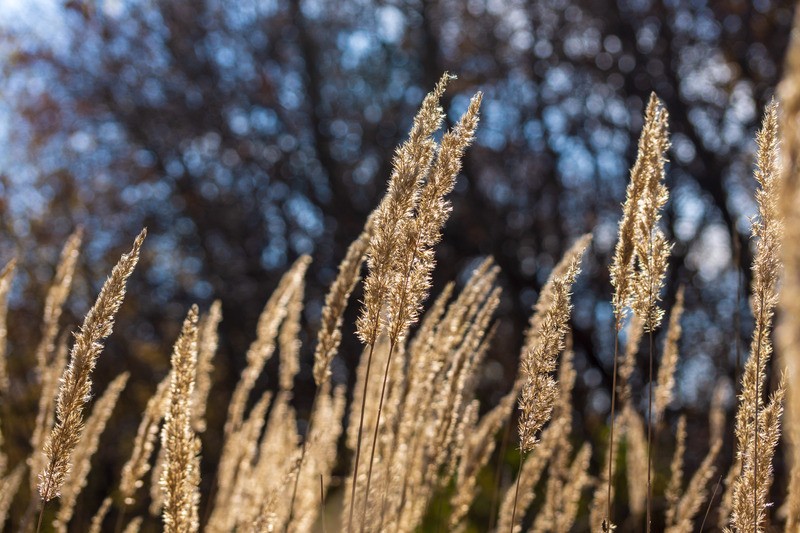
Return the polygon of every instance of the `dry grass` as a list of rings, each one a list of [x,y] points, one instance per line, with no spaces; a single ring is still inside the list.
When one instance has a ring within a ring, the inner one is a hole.
[[[711,436],[706,457],[695,472],[686,472],[686,418],[678,422],[668,481],[651,483],[654,436],[669,423],[666,413],[675,389],[685,288],[680,288],[672,308],[657,373],[653,337],[665,313],[661,299],[670,246],[658,223],[668,196],[666,188],[667,112],[654,94],[649,100],[610,272],[615,339],[627,327],[625,354],[618,370],[615,352],[612,414],[608,447],[598,450],[571,437],[575,369],[570,344],[571,289],[579,275],[582,256],[591,254],[591,236],[580,237],[554,269],[534,308],[521,352],[518,378],[496,406],[482,406],[475,393],[486,354],[497,330],[493,315],[500,303],[499,270],[490,257],[480,264],[460,291],[450,283],[425,311],[435,250],[451,208],[446,196],[453,190],[464,152],[474,137],[482,97],[478,92],[454,127],[435,140],[445,115],[439,104],[450,77],[446,74],[423,102],[407,141],[397,150],[387,192],[344,257],[325,302],[312,360],[316,389],[306,431],[300,431],[292,399],[301,356],[300,331],[308,256],[296,260],[265,305],[228,409],[220,458],[207,458],[218,470],[201,500],[200,435],[209,431],[205,416],[211,391],[221,309],[218,301],[203,316],[192,306],[173,349],[171,368],[144,409],[131,451],[103,502],[90,502],[94,518],[78,522],[73,513],[91,470],[91,460],[117,400],[123,396],[128,374],[122,373],[93,404],[91,417],[83,419],[92,392],[91,374],[120,306],[146,233],[121,258],[77,333],[67,360],[67,343],[58,323],[71,286],[82,237],[80,230],[68,240],[46,301],[40,345],[33,351],[42,394],[27,462],[11,466],[0,451],[0,526],[7,520],[11,503],[28,495],[20,488],[26,473],[39,484],[24,516],[13,517],[23,531],[33,529],[32,515],[39,511],[39,529],[102,531],[115,519],[117,532],[156,526],[168,531],[310,531],[323,522],[327,530],[416,532],[432,514],[451,531],[469,531],[471,507],[483,489],[479,478],[497,449],[497,433],[513,419],[517,403],[520,465],[514,482],[502,487],[496,531],[569,531],[579,527],[605,531],[615,528],[613,509],[628,508],[628,529],[647,530],[654,521],[672,533],[695,531],[704,508],[717,508],[720,521],[732,531],[761,531],[781,520],[769,503],[773,457],[779,439],[786,380],[765,399],[772,323],[784,263],[786,299],[780,341],[790,378],[798,373],[797,337],[800,194],[796,177],[800,159],[800,101],[795,84],[782,84],[784,141],[783,171],[779,152],[780,118],[777,103],[769,106],[757,138],[758,215],[753,225],[756,252],[753,267],[752,307],[755,323],[750,355],[743,375],[736,420],[737,451],[720,501],[712,499],[710,485],[719,468],[725,417],[716,393],[710,421]],[[349,406],[344,386],[331,381],[331,363],[340,351],[345,313],[366,261],[364,298],[355,328],[364,348]],[[649,336],[649,406],[644,413],[634,404],[631,377],[644,335]],[[13,260],[0,275],[0,394],[9,386],[5,362],[7,299],[14,273]],[[800,519],[800,464],[789,479],[786,529],[792,532]],[[280,365],[277,390],[256,390],[266,362],[277,353]],[[792,404],[789,424],[795,458],[800,456],[800,408]],[[788,79],[800,77],[800,42],[790,52]],[[625,449],[626,475],[618,475],[617,455]],[[137,503],[148,498],[152,515],[126,516],[146,507]],[[351,460],[337,454],[342,434]],[[46,514],[44,503],[56,499],[59,505]],[[789,386],[788,397],[796,404],[797,393]],[[614,503],[619,493],[628,501]]]

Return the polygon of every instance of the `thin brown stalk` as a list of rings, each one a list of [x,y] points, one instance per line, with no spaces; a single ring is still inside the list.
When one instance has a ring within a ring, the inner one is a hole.
[[[515,487],[512,510],[511,519],[511,525],[509,533],[514,533],[514,524],[516,523],[516,519],[517,505],[519,497],[520,482],[522,478],[522,473],[521,469],[516,479]],[[520,461],[523,465],[525,461],[525,452],[523,451],[520,456]]]
[[[646,531],[649,533],[651,528],[652,486],[652,452],[653,414],[653,389],[654,385],[653,362],[653,333],[651,329],[649,332],[649,375],[648,398],[648,413],[647,436],[647,481],[646,504],[647,513],[646,522]]]
[[[492,531],[496,519],[502,475],[502,469],[507,448],[509,443],[513,421],[513,414],[506,420],[505,428],[501,445],[499,449],[497,463],[495,467],[495,477],[493,485],[490,510],[490,514],[488,531]]]
[[[358,480],[358,470],[361,448],[363,429],[363,425],[366,408],[367,390],[375,345],[373,342],[369,347],[364,385],[364,391],[362,395],[361,401],[358,430],[356,441],[356,453],[353,467],[352,484],[350,498],[350,505],[349,516],[347,524],[347,532],[352,531],[353,518],[355,501],[356,488]]]
[[[614,447],[616,408],[618,361],[620,319],[615,317],[615,323],[613,332],[614,338],[614,348],[612,378],[612,389],[611,396],[609,449],[613,451]],[[607,505],[605,517],[603,521],[604,526],[604,530],[613,528],[612,523],[613,514],[612,507],[613,459],[613,453],[608,453],[607,481],[607,485],[606,489],[607,493],[606,500]]]
[[[382,384],[377,413],[377,417],[373,434],[367,478],[367,481],[364,498],[364,505],[362,514],[361,529],[362,533],[365,529],[366,525],[366,515],[370,492],[369,491],[373,468],[381,417],[389,375],[389,371],[391,367],[392,357],[394,353],[396,343],[392,342],[390,346]]]
[[[323,476],[321,473],[319,476],[320,500],[320,507],[321,525],[322,533],[326,533],[326,524],[324,508],[324,500],[325,502],[324,489]]]
[[[703,533],[713,503],[722,481],[722,475],[720,475],[709,500],[707,505],[705,514],[699,530],[700,533]]]

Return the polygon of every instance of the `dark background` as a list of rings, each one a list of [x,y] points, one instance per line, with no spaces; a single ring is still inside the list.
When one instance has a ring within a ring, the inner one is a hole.
[[[497,317],[500,327],[479,392],[487,408],[508,389],[516,371],[521,336],[540,287],[565,248],[582,233],[594,231],[594,242],[575,290],[574,337],[579,372],[575,395],[575,440],[591,439],[603,450],[608,412],[613,340],[608,265],[645,103],[654,90],[670,110],[672,141],[667,181],[671,194],[663,222],[674,247],[664,299],[669,309],[679,283],[687,286],[676,397],[668,413],[661,449],[671,450],[671,430],[680,411],[689,415],[689,470],[698,464],[707,449],[706,413],[714,384],[728,387],[731,413],[739,362],[745,357],[752,324],[747,305],[750,217],[754,215],[752,160],[754,130],[780,76],[792,15],[791,1],[509,0],[327,1],[122,0],[105,2],[35,2],[22,7],[6,6],[0,33],[0,174],[0,260],[21,256],[11,304],[9,353],[15,378],[11,399],[16,413],[35,410],[32,362],[44,297],[61,245],[78,224],[87,234],[66,324],[73,325],[84,314],[111,267],[143,225],[150,233],[114,333],[96,373],[100,388],[124,367],[134,374],[114,420],[119,447],[103,447],[99,461],[117,465],[126,457],[142,404],[167,370],[169,350],[188,305],[222,299],[224,317],[203,456],[207,469],[214,465],[225,402],[241,370],[260,310],[284,269],[301,253],[312,254],[304,316],[304,363],[296,385],[296,404],[303,414],[312,396],[311,355],[323,297],[340,260],[384,190],[394,147],[403,140],[421,99],[445,70],[458,75],[443,101],[452,123],[477,89],[485,92],[481,125],[452,198],[454,210],[437,250],[434,295],[448,279],[462,280],[480,258],[492,254],[502,269],[503,300]],[[335,380],[349,383],[361,348],[351,331],[357,305],[351,305],[341,355],[335,363]],[[12,424],[5,418],[3,430],[14,458],[25,454],[32,420]],[[117,479],[118,471],[96,468],[90,491]],[[645,358],[634,378],[635,401],[646,398]],[[719,468],[725,472],[733,455],[731,424]],[[778,455],[776,498],[781,498],[784,472]],[[276,382],[270,366],[263,386]]]

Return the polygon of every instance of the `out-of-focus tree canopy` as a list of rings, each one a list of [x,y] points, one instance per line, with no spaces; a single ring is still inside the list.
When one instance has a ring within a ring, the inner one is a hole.
[[[106,371],[123,363],[140,376],[163,375],[179,322],[189,303],[222,298],[224,318],[218,384],[223,393],[235,381],[262,305],[288,263],[304,252],[314,257],[308,283],[305,360],[299,392],[311,386],[309,353],[324,293],[344,252],[384,190],[394,147],[403,140],[420,100],[445,70],[458,75],[445,100],[449,118],[456,118],[476,89],[486,92],[479,131],[452,199],[454,210],[437,251],[436,292],[447,279],[462,279],[482,256],[492,254],[501,267],[504,292],[499,331],[482,387],[488,405],[507,390],[516,370],[518,350],[531,305],[555,261],[577,236],[593,230],[594,244],[575,293],[574,336],[579,374],[576,405],[584,407],[576,425],[588,434],[603,428],[608,414],[613,336],[607,267],[646,100],[654,90],[669,108],[672,139],[668,180],[671,196],[664,224],[674,245],[665,300],[670,307],[679,283],[688,285],[675,408],[690,409],[699,427],[714,383],[720,378],[735,382],[738,335],[744,347],[751,327],[747,307],[749,217],[754,214],[752,167],[753,131],[778,81],[793,12],[790,0],[601,0],[335,1],[109,0],[101,2],[33,2],[4,8],[0,53],[2,211],[1,260],[20,253],[23,269],[11,307],[19,310],[17,339],[36,336],[42,298],[61,244],[78,224],[87,229],[81,279],[71,310],[80,317],[113,260],[143,225],[150,228],[144,258],[111,345]],[[348,380],[361,347],[346,330],[344,356],[337,364],[335,380]],[[635,395],[643,396],[643,373],[634,376]]]

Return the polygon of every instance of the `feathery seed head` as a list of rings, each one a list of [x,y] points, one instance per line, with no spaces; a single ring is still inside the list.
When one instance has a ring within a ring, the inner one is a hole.
[[[91,373],[103,348],[102,341],[111,333],[115,316],[124,298],[126,281],[133,271],[138,261],[140,248],[146,236],[146,228],[137,237],[130,252],[122,256],[103,286],[94,305],[88,312],[80,329],[76,334],[69,363],[62,378],[56,402],[57,422],[45,444],[46,466],[40,475],[39,492],[43,501],[48,501],[58,496],[72,466],[70,458],[81,437],[83,430],[83,407],[89,398],[91,389]]]

